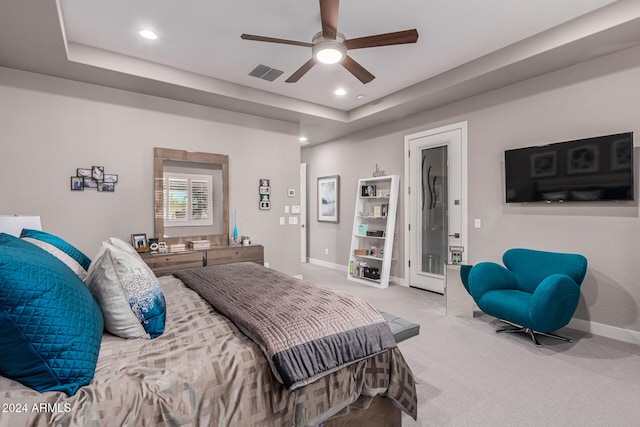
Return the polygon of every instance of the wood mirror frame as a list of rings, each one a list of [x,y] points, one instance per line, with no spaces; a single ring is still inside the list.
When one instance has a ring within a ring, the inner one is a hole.
[[[177,243],[182,243],[191,240],[209,240],[212,245],[229,245],[229,160],[227,155],[161,148],[154,147],[154,198],[155,204],[154,209],[155,235],[160,241],[164,241],[168,244]],[[165,237],[165,231],[163,213],[163,178],[165,162],[170,161],[197,164],[206,164],[215,165],[221,168],[222,176],[222,190],[223,196],[222,217],[223,223],[222,228],[223,234],[195,235],[172,237]]]

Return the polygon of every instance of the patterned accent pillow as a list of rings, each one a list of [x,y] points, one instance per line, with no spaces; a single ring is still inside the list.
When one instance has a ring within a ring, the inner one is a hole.
[[[103,311],[105,320],[105,329],[115,335],[125,338],[154,338],[160,336],[164,331],[166,306],[163,292],[157,279],[151,270],[144,262],[137,253],[124,242],[118,239],[111,238],[103,244],[91,265],[85,281],[91,291],[96,297]]]
[[[23,229],[20,237],[40,247],[53,255],[70,268],[81,280],[85,279],[91,260],[79,250],[61,238],[52,234],[43,231],[28,229]]]
[[[0,233],[0,375],[14,379],[40,392],[59,391],[72,395],[81,387],[93,379],[104,327],[102,313],[96,301],[84,284],[74,273],[55,257],[31,243],[16,237]]]

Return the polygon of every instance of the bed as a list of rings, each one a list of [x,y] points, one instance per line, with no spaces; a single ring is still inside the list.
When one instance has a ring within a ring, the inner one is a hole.
[[[214,282],[227,281],[238,288],[236,292],[221,291],[212,297],[220,300],[225,292],[232,298],[242,294],[243,280],[248,284],[256,275],[294,287],[305,282],[257,265],[233,264],[186,270],[182,276],[188,282],[173,276],[161,277],[159,281],[166,304],[164,331],[155,338],[126,339],[105,331],[100,338],[94,373],[90,381],[73,392],[57,391],[38,392],[13,379],[0,377],[0,427],[24,425],[41,426],[165,425],[266,426],[400,426],[402,411],[416,418],[417,404],[413,375],[397,347],[393,346],[347,363],[326,367],[325,372],[312,372],[303,379],[279,373],[262,341],[256,340],[254,329],[242,319],[232,322],[234,308],[216,308],[195,290],[201,273],[214,274]],[[1,275],[3,243],[0,237],[0,271]],[[347,304],[354,304],[354,300],[345,296]],[[283,342],[290,342],[291,338],[284,337]],[[239,310],[241,318],[246,310]]]

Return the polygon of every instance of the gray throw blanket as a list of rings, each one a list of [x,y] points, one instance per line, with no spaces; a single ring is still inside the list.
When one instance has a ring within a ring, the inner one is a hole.
[[[275,377],[291,390],[309,384],[324,375],[397,346],[387,323],[381,315],[367,303],[359,299],[322,288],[254,263],[234,263],[179,271],[173,274],[209,302],[213,307],[231,320],[239,329],[256,343],[266,355]]]

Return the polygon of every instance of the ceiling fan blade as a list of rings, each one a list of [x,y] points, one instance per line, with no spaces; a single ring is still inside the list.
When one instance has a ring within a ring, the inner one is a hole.
[[[248,40],[265,42],[276,43],[306,47],[312,47],[312,43],[291,40],[254,35],[242,33],[240,37],[244,40]]]
[[[341,63],[343,66],[345,68],[359,80],[364,84],[368,83],[376,77],[368,71],[358,63],[349,56],[347,54]]]
[[[418,39],[418,33],[416,29],[402,31],[375,35],[352,39],[345,40],[345,44],[348,50],[355,49],[402,44],[416,43]]]
[[[336,40],[337,31],[339,6],[339,0],[320,0],[320,8],[322,27],[322,35],[327,39]]]
[[[312,58],[304,64],[297,70],[284,82],[288,83],[294,83],[296,82],[302,77],[314,66],[316,62],[315,59]]]

